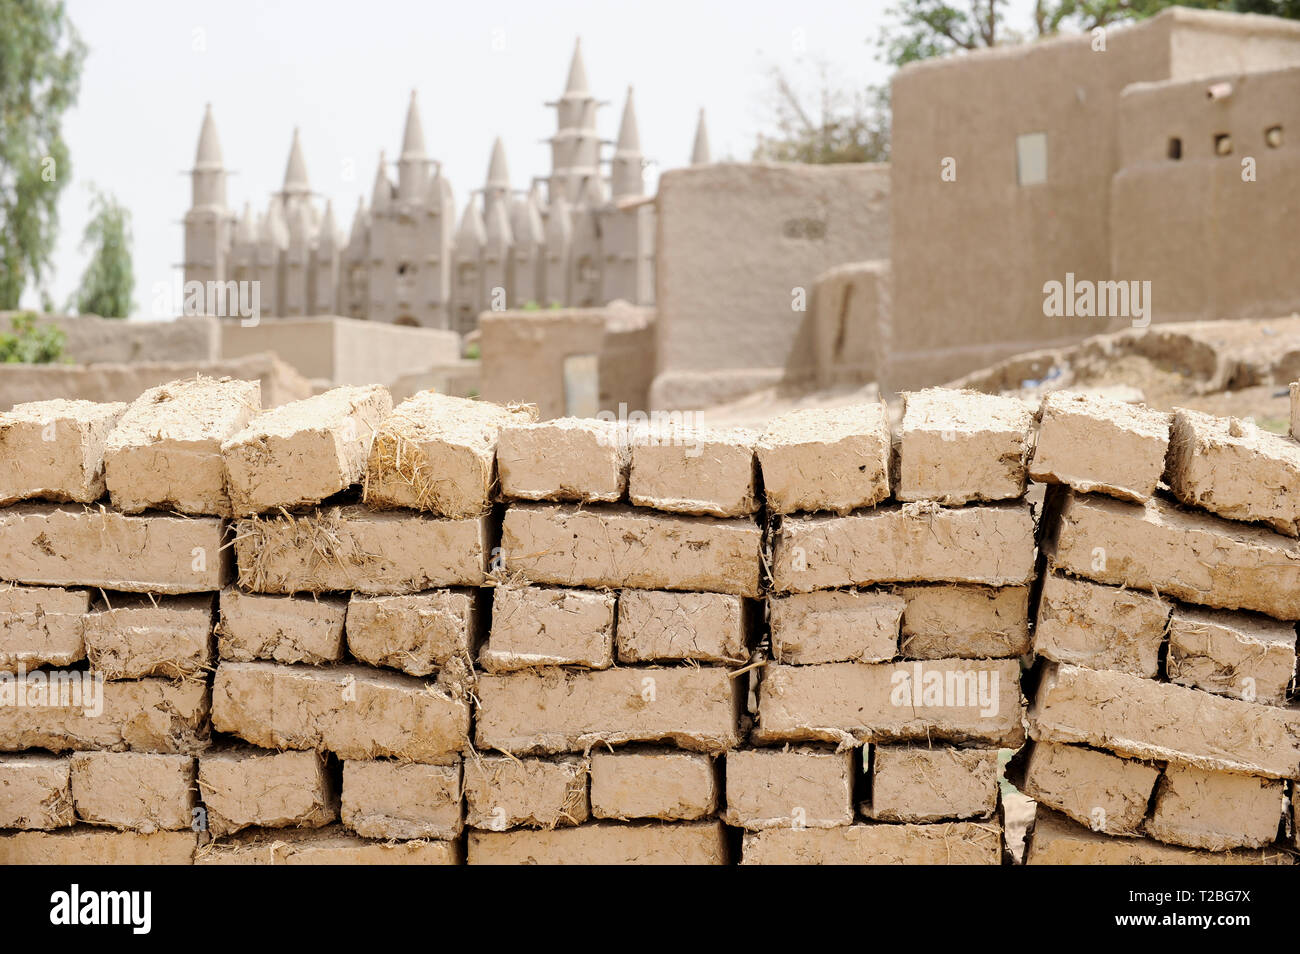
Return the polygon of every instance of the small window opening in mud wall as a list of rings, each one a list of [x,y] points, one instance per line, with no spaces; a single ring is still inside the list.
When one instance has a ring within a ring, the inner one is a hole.
[[[1044,131],[1019,135],[1016,142],[1017,166],[1017,181],[1020,186],[1043,184],[1047,181],[1047,135]]]
[[[1182,139],[1179,137],[1169,137],[1167,149],[1167,155],[1170,160],[1180,160],[1182,157]]]
[[[1265,131],[1265,141],[1268,147],[1273,148],[1281,148],[1283,141],[1283,132],[1281,124],[1268,127]]]
[[[1231,155],[1233,148],[1231,135],[1227,133],[1220,133],[1214,135],[1214,146],[1216,155],[1223,156]]]

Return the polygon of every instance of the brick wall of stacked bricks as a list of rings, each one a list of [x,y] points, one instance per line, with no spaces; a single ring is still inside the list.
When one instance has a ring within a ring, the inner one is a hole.
[[[883,405],[791,412],[757,433],[565,420],[535,423],[532,412],[422,393],[394,408],[383,388],[346,387],[263,413],[256,383],[196,379],[153,389],[128,406],[59,401],[19,406],[0,417],[0,862],[291,863],[1005,863],[1000,754],[1019,749],[1006,774],[1040,805],[1025,849],[1028,863],[1293,861],[1292,787],[1300,775],[1300,712],[1291,704],[1300,602],[1300,444],[1241,422],[1056,393],[1037,410],[1012,399],[940,390],[909,394],[894,428]]]

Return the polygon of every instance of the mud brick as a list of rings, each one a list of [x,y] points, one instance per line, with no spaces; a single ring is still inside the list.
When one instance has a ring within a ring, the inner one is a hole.
[[[822,516],[785,518],[775,538],[772,587],[779,592],[799,592],[891,582],[939,582],[984,584],[994,586],[1025,585],[1033,578],[1035,554],[1033,517],[1025,503],[945,509],[931,504],[883,507],[846,517]]]
[[[365,476],[364,501],[371,506],[412,508],[451,518],[473,517],[490,510],[498,435],[504,425],[536,421],[537,409],[531,405],[511,407],[424,391],[398,404],[380,424],[370,451]]]
[[[201,846],[195,854],[195,865],[453,865],[462,864],[462,853],[458,842],[424,840],[400,842],[383,842],[368,840],[349,833],[338,825],[316,830],[245,831],[229,839]]]
[[[496,749],[518,755],[586,751],[599,744],[617,745],[629,742],[669,742],[691,751],[722,752],[740,742],[739,716],[742,686],[726,669],[705,667],[646,667],[588,671],[546,669],[480,677],[477,693],[479,701],[476,728],[476,744],[479,749]]]
[[[904,657],[915,659],[951,658],[1000,658],[1020,656],[1030,652],[1029,609],[1030,588],[1026,586],[989,587],[976,585],[953,585],[937,584],[900,586],[896,591],[905,601],[900,638],[900,650]]]
[[[90,608],[90,593],[85,590],[72,590],[55,587],[0,586],[0,671],[16,672],[20,664],[28,671],[42,666],[68,666],[85,658],[82,617]]]
[[[991,817],[997,807],[999,776],[998,750],[986,748],[959,748],[948,746],[881,745],[873,748],[871,763],[871,800],[863,808],[864,814],[879,821],[922,822]]]
[[[407,676],[358,666],[340,666],[323,669],[267,663],[222,663],[218,666],[213,689],[212,727],[264,748],[314,749],[331,751],[343,759],[390,757],[443,765],[468,746],[469,705],[460,693]]]
[[[548,830],[517,829],[505,832],[470,831],[468,842],[468,863],[472,865],[505,865],[528,864],[562,865],[722,865],[727,863],[728,854],[724,827],[716,821],[636,824],[601,822]]]
[[[1300,442],[1262,430],[1255,425],[1235,418],[1221,418],[1178,407],[1175,411],[1165,479],[1174,495],[1185,505],[1203,508],[1228,519],[1263,523],[1290,537],[1300,536]]]
[[[375,432],[392,410],[391,397],[382,386],[343,386],[306,399],[286,404],[261,414],[221,444],[234,516],[247,516],[279,508],[291,508],[319,502],[362,481]]]
[[[70,759],[37,752],[0,755],[0,829],[45,830],[66,827],[75,823],[75,817],[70,786]]]
[[[1024,777],[1018,786],[1026,795],[1092,829],[1111,835],[1138,835],[1160,772],[1156,766],[1077,746],[1035,742],[1025,763]]]
[[[213,661],[213,616],[216,602],[213,593],[207,595],[163,598],[133,597],[89,613],[84,619],[85,648],[92,672],[102,673],[105,679],[114,680],[159,676],[174,679],[195,675],[210,669]]]
[[[490,635],[479,656],[480,663],[487,672],[506,672],[543,666],[570,665],[604,670],[613,664],[615,609],[614,593],[550,587],[502,585],[494,589]]]
[[[1001,863],[1002,831],[996,820],[929,824],[893,824],[877,822],[825,829],[773,829],[746,833],[743,840],[741,865],[996,865]]]
[[[1284,852],[1276,849],[1253,851],[1208,852],[1175,847],[1147,839],[1117,838],[1093,831],[1040,805],[1026,839],[1025,865],[1137,865],[1141,864],[1188,865],[1294,864],[1294,860]]]
[[[1229,699],[1198,690],[1111,671],[1100,672],[1057,663],[1044,671],[1029,716],[1030,734],[1037,740],[1091,745],[1127,757],[1180,763],[1212,771],[1228,771],[1274,778],[1300,777],[1300,712]]]
[[[779,515],[805,511],[831,511],[844,516],[856,509],[873,506],[890,495],[891,436],[886,407],[880,402],[841,408],[814,408],[795,410],[772,420],[756,446],[768,509]]]
[[[1061,662],[1097,669],[1111,669],[1149,678],[1156,678],[1160,669],[1160,654],[1171,609],[1167,602],[1149,594],[1052,574],[1044,580],[1034,638],[1034,650],[1038,655]]]
[[[1124,585],[1215,608],[1254,610],[1284,621],[1300,619],[1300,542],[1267,530],[1185,510],[1158,497],[1142,505],[1069,494],[1061,506],[1059,531],[1050,556],[1058,569],[1102,583]]]
[[[459,657],[468,660],[477,638],[479,615],[474,590],[453,589],[406,595],[369,597],[353,594],[347,608],[347,641],[349,650],[359,660],[374,665],[391,667],[418,677],[434,673],[451,659]]]
[[[1017,398],[935,388],[903,394],[903,413],[898,442],[898,479],[895,496],[901,501],[933,500],[954,506],[973,501],[993,501],[1020,497],[1025,492],[1034,412]]]
[[[260,382],[229,379],[198,378],[176,381],[147,390],[128,407],[108,436],[104,448],[105,481],[115,509],[135,514],[150,508],[189,514],[231,516],[221,444],[248,424],[261,410]]]
[[[459,762],[448,765],[430,765],[379,760],[348,760],[343,763],[342,822],[348,828],[365,837],[387,840],[437,839],[448,840],[458,837],[462,828],[461,767]]]
[[[626,427],[612,421],[578,418],[561,418],[540,423],[504,426],[499,433],[497,459],[501,493],[506,499],[536,501],[619,502],[626,494],[630,456]]]
[[[220,616],[216,629],[218,655],[221,659],[236,661],[270,660],[285,663],[322,664],[339,661],[344,655],[344,627],[348,604],[342,599],[326,597],[296,597],[247,593],[235,588],[226,588],[220,595]]]
[[[195,822],[196,793],[195,780],[195,760],[192,756],[127,752],[78,752],[71,756],[71,792],[77,816],[88,823],[147,833],[171,830],[192,830]]]
[[[1210,772],[1186,766],[1171,765],[1166,770],[1157,788],[1155,808],[1146,825],[1146,833],[1159,841],[1210,851],[1222,851],[1235,848],[1262,848],[1276,841],[1283,812],[1284,782],[1243,775]]]
[[[854,757],[851,749],[840,752],[801,748],[733,750],[726,755],[726,809],[722,817],[728,825],[753,830],[772,828],[824,828],[850,825],[853,821]]]
[[[618,617],[615,636],[619,663],[636,663],[666,660],[691,660],[699,662],[736,664],[746,661],[749,626],[744,602],[739,596],[726,594],[627,589],[618,596]]]
[[[52,670],[27,674],[26,705],[15,705],[10,694],[15,684],[0,682],[0,751],[19,751],[35,747],[57,752],[99,750],[195,754],[208,746],[210,699],[207,683],[193,678],[176,682],[156,678],[127,681],[103,681],[83,672]],[[35,705],[32,701],[36,676],[45,678]]]
[[[1019,687],[1020,668],[1017,660],[949,660],[876,664],[840,663],[812,666],[766,665],[758,697],[758,725],[752,738],[761,743],[821,740],[838,743],[946,740],[1019,748],[1024,736],[1021,721],[1024,709]]]
[[[356,506],[322,510],[299,516],[288,515],[242,520],[236,524],[236,548],[240,586],[253,592],[279,594],[351,590],[374,595],[411,593],[436,588],[479,585],[484,581],[489,529],[486,518],[442,519],[398,511],[375,512]]]
[[[712,757],[703,754],[665,750],[594,751],[591,758],[591,811],[596,818],[625,820],[629,819],[694,820],[707,818],[716,811],[718,800],[717,774]]]
[[[220,519],[165,516],[128,516],[109,511],[70,506],[21,505],[0,512],[0,579],[32,585],[97,587],[108,590],[162,594],[185,594],[220,590],[230,575],[231,561],[224,545],[224,524]]]
[[[0,865],[69,865],[90,866],[113,865],[192,865],[199,835],[192,831],[160,831],[147,834],[131,831],[118,831],[90,826],[77,826],[55,831],[37,831],[0,834]]]
[[[671,512],[719,517],[745,516],[756,512],[759,504],[756,492],[755,433],[742,429],[717,429],[664,426],[639,428],[631,434],[631,463],[628,488],[630,501],[635,505]]]
[[[61,399],[17,404],[8,412],[0,413],[0,506],[7,506],[21,500],[42,499],[57,502],[93,503],[104,495],[104,446],[106,438],[127,407],[125,403],[97,403],[88,401]]]
[[[1039,482],[1069,485],[1081,493],[1099,493],[1140,503],[1153,495],[1163,472],[1170,438],[1171,415],[1142,406],[1090,394],[1061,391],[1048,394],[1043,401],[1036,447],[1028,470],[1031,478]]]
[[[1170,623],[1170,639],[1167,666],[1170,681],[1230,697],[1283,707],[1296,668],[1296,633],[1294,624],[1281,622],[1253,614],[1206,610],[1180,606],[1175,608]]]
[[[466,807],[466,825],[497,832],[520,826],[543,828],[577,824],[586,821],[590,814],[588,794],[589,761],[584,758],[565,756],[549,759],[486,755],[479,758],[468,758],[464,764],[464,791]]]
[[[771,598],[769,602],[769,619],[773,657],[779,662],[799,665],[835,662],[879,662],[891,660],[898,654],[899,630],[905,604],[901,597],[886,592],[821,591]]]
[[[596,588],[631,588],[706,591],[748,596],[758,596],[762,531],[753,520],[729,520],[656,513],[624,507],[587,508],[519,503],[508,508],[503,525],[502,548],[508,570],[521,572],[530,582]]]
[[[242,746],[205,753],[199,760],[197,781],[204,803],[208,829],[212,836],[221,837],[248,828],[318,828],[337,822],[339,813],[339,799],[322,754],[312,751],[273,752]]]

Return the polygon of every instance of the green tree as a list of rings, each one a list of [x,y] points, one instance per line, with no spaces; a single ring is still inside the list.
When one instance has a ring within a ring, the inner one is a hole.
[[[54,363],[62,360],[66,339],[64,332],[53,324],[38,325],[36,315],[30,312],[21,312],[11,317],[11,332],[0,332],[0,363]]]
[[[134,288],[134,278],[131,251],[131,224],[129,211],[110,195],[95,190],[92,202],[92,216],[85,230],[81,248],[92,250],[92,258],[81,278],[73,303],[79,314],[94,314],[108,318],[126,318],[130,312]]]
[[[770,132],[761,134],[753,153],[754,160],[825,164],[855,162],[882,162],[888,160],[890,119],[888,88],[873,87],[862,90],[842,90],[832,81],[824,64],[816,67],[816,86],[811,92],[799,88],[780,67],[773,67],[769,75],[770,87],[769,96]]]
[[[1236,12],[1266,14],[1293,19],[1300,19],[1300,0],[1235,0],[1232,7]]]
[[[16,308],[25,287],[30,283],[42,289],[49,270],[57,228],[57,199],[69,177],[68,151],[60,130],[64,112],[76,99],[86,49],[67,17],[63,3],[52,0],[0,0],[0,310]]]
[[[888,10],[892,22],[879,39],[879,52],[886,61],[896,66],[936,56],[1026,41],[1068,31],[1087,31],[1129,20],[1151,16],[1173,5],[1245,13],[1262,13],[1300,19],[1300,0],[1035,0],[1030,21],[1021,25],[1007,21],[1009,0],[953,0],[896,0]]]

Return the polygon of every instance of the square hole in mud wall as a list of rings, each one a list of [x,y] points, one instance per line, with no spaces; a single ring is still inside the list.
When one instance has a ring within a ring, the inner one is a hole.
[[[1177,160],[1182,158],[1182,141],[1180,137],[1171,137],[1168,141],[1167,154],[1169,159]]]
[[[1017,181],[1020,186],[1025,186],[1045,183],[1047,179],[1047,135],[1044,131],[1019,135],[1016,141],[1017,169]]]
[[[1268,127],[1265,131],[1265,142],[1271,148],[1280,148],[1283,142],[1283,133],[1281,124]]]
[[[1227,133],[1220,133],[1214,135],[1214,142],[1215,154],[1221,156],[1225,156],[1232,153],[1233,148],[1231,135]]]

